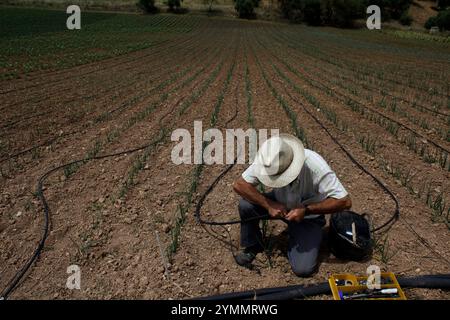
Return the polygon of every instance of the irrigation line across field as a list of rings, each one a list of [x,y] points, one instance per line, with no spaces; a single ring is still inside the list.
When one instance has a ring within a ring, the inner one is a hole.
[[[198,65],[190,65],[186,68],[180,72],[173,74],[169,79],[162,82],[155,86],[146,93],[138,98],[133,98],[121,104],[117,107],[112,110],[105,112],[94,120],[94,123],[97,124],[106,120],[110,118],[112,114],[119,112],[123,110],[130,105],[142,102],[145,98],[150,96],[155,91],[164,89],[167,85],[174,82],[179,78],[183,76],[192,69]],[[40,147],[48,145],[63,137],[71,135],[82,132],[85,127],[89,125],[89,122],[79,130],[61,135],[56,136],[49,139],[42,143],[26,149],[15,154],[11,155],[4,159],[0,159],[0,164],[22,155],[26,153],[34,150]]]
[[[15,275],[8,283],[4,291],[1,293],[0,298],[7,299],[11,293],[15,290],[17,286],[26,273],[39,256],[44,246],[49,230],[49,219],[50,209],[43,191],[43,185],[48,177],[59,170],[65,170],[71,167],[78,167],[90,161],[104,159],[132,153],[144,150],[148,152],[164,139],[167,133],[167,128],[161,128],[159,136],[154,140],[148,144],[132,149],[104,155],[95,155],[74,161],[61,165],[46,172],[38,181],[37,194],[43,205],[44,211],[44,226],[43,234],[37,247],[28,261]],[[211,74],[202,87],[192,94],[194,98],[188,100],[191,104],[200,98],[206,91],[212,82],[218,75],[221,68],[222,64],[221,62]],[[186,104],[180,113],[183,113],[187,110],[188,106]],[[163,118],[168,114],[166,113]]]
[[[392,191],[380,180],[355,159],[353,155],[337,140],[320,120],[309,110],[306,107],[303,103],[294,97],[286,90],[286,94],[309,115],[327,134],[339,147],[348,157],[351,161],[374,180],[381,189],[391,197],[395,204],[395,208],[394,213],[389,220],[388,220],[380,226],[373,229],[372,232],[376,232],[388,227],[390,228],[394,222],[401,218],[400,211],[399,203],[396,197]],[[414,230],[413,234],[417,237],[420,243],[421,243],[443,261],[448,264],[449,260],[433,248],[426,239],[421,236]],[[407,222],[406,218],[402,218],[404,222],[411,231],[411,225]],[[267,76],[265,81],[270,81]],[[264,73],[264,71],[260,65],[262,73]]]
[[[448,162],[448,158],[450,151],[432,140],[424,136],[410,127],[384,114],[379,111],[367,106],[365,106],[353,99],[347,96],[345,96],[352,104],[357,105],[360,110],[366,110],[371,112],[386,120],[391,123],[395,124],[409,132],[434,146],[435,148],[439,149],[441,153],[438,156],[437,160],[442,168],[446,169]],[[298,74],[298,71],[285,61],[276,54],[272,53],[270,54],[274,57],[288,69],[301,79],[305,80],[312,86],[316,88],[321,89],[318,84],[313,83],[312,81],[302,77]],[[345,105],[345,99],[337,97],[335,92],[328,90],[324,91],[329,95],[331,94],[336,97],[339,101]],[[380,125],[379,121],[375,121],[376,124]],[[401,142],[406,143],[405,141],[398,140]],[[371,119],[368,119],[373,122],[375,122]],[[268,52],[272,52],[269,49]],[[430,157],[430,154],[427,155]],[[356,111],[352,109],[352,111]]]
[[[291,79],[284,75],[284,73],[272,63],[272,66],[278,75],[288,83],[298,93],[302,96],[306,98],[309,103],[320,110],[326,115],[327,119],[334,123],[340,130],[347,131],[349,125],[338,119],[336,113],[328,108],[324,105],[320,104],[317,100],[308,94],[303,88],[299,87],[293,83]],[[442,194],[437,196],[433,199],[428,190],[428,193],[426,199],[426,203],[433,211],[433,215],[432,219],[437,220],[443,220],[449,227],[448,217],[449,216],[445,217],[445,199],[442,198]],[[408,176],[404,177],[400,177],[403,186],[408,187],[408,189],[411,193],[410,187],[407,183]],[[294,68],[288,65],[287,69],[297,76],[299,76]],[[278,55],[274,55],[276,59],[281,61]],[[392,172],[387,172],[392,175],[398,173]],[[291,99],[297,102],[295,98],[291,97]],[[419,192],[419,198],[421,198],[421,192]],[[290,94],[288,91],[287,93],[289,96]],[[368,152],[371,150],[365,150]],[[395,177],[397,179],[399,178]]]

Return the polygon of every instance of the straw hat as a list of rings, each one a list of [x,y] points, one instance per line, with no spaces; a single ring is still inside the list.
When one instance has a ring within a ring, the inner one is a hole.
[[[255,174],[259,181],[268,187],[279,188],[286,186],[297,178],[303,166],[305,159],[305,154],[304,147],[301,141],[294,136],[287,134],[281,134],[265,141],[257,152],[255,159]]]

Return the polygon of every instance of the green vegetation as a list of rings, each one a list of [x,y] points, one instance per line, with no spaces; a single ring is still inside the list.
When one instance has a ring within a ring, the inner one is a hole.
[[[140,9],[146,13],[154,13],[158,12],[158,9],[155,4],[155,0],[139,0],[137,4],[137,5]]]
[[[235,9],[237,12],[239,17],[242,18],[253,18],[255,15],[254,9],[258,7],[259,5],[259,1],[261,0],[234,0],[235,4]]]
[[[181,7],[181,2],[184,0],[167,0],[167,4],[169,7],[169,11],[174,12],[179,12]]]
[[[150,16],[142,16],[105,13],[83,12],[81,30],[67,30],[66,25],[67,14],[63,11],[15,8],[1,8],[0,13],[0,20],[2,24],[0,31],[0,67],[3,79],[15,78],[19,75],[34,71],[47,69],[58,70],[92,62],[155,46],[172,38],[178,34],[190,32],[195,24],[198,18],[193,18],[177,24],[172,23],[177,17],[164,15]]]
[[[447,10],[440,11],[437,16],[433,17],[430,18],[425,24],[425,28],[429,29],[432,27],[437,27],[441,30],[450,30],[450,9],[445,9]]]
[[[384,20],[395,19],[399,19],[401,23],[407,25],[411,24],[412,19],[407,13],[412,0],[374,0],[370,1],[366,0],[281,0],[281,10],[284,16],[294,22],[305,22],[310,25],[329,25],[341,27],[351,27],[354,20],[365,16],[365,9],[370,5],[378,5],[382,10],[382,17]]]

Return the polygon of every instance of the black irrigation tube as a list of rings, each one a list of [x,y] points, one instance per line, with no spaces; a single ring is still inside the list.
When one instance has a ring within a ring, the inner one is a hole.
[[[46,179],[52,174],[57,171],[76,164],[83,163],[93,160],[98,160],[113,157],[115,157],[136,152],[152,146],[159,142],[160,137],[150,143],[142,146],[127,150],[109,154],[81,159],[70,162],[56,167],[48,171],[41,176],[38,181],[37,192],[37,196],[42,202],[44,209],[44,222],[43,233],[36,249],[26,263],[15,275],[8,283],[7,288],[0,294],[0,300],[7,299],[12,292],[29,269],[39,256],[44,246],[49,230],[49,215],[50,209],[49,207],[43,191],[43,185]]]
[[[415,135],[416,136],[426,141],[431,144],[436,148],[450,155],[450,150],[449,150],[430,139],[406,125],[377,110],[370,107],[366,106],[343,93],[338,94],[343,97],[339,100],[344,104],[344,98],[346,98],[353,103],[373,113],[377,114],[383,118],[394,123]],[[288,68],[293,66],[288,63],[273,53],[270,54],[275,57],[282,64]],[[316,87],[319,91],[320,89],[317,84],[313,84],[310,82],[318,82],[317,80],[313,80],[309,79],[310,80],[305,80],[311,84],[309,85]],[[324,84],[323,87],[328,88]]]
[[[375,176],[354,158],[352,154],[343,146],[313,114],[309,112],[304,105],[298,102],[303,108],[322,128],[330,137],[342,150],[354,164],[372,178],[379,186],[379,187],[391,197],[395,204],[395,209],[393,215],[384,223],[381,226],[375,227],[370,231],[377,232],[386,227],[397,220],[398,220],[400,213],[398,200],[391,190],[386,186]],[[203,220],[200,213],[201,209],[206,198],[213,190],[217,184],[234,166],[236,162],[236,158],[232,164],[228,165],[216,178],[212,183],[205,191],[200,198],[197,204],[195,212],[195,217],[198,223],[208,225],[229,225],[258,220],[267,216],[257,216],[246,219],[239,219],[221,222]],[[259,65],[262,71],[263,71],[262,66]]]
[[[302,285],[297,285],[282,287],[265,288],[224,294],[197,298],[197,300],[227,301],[247,299],[260,300],[275,300],[298,299],[320,295],[326,295],[332,293],[328,282],[321,283],[308,286]],[[401,277],[397,279],[402,288],[418,288],[439,289],[450,290],[450,274],[439,274],[437,275],[426,275],[414,277]]]
[[[406,220],[404,217],[403,220],[410,231],[418,238],[421,243],[425,246],[432,252],[448,264],[449,263],[448,259],[443,256],[433,248],[431,246],[425,239],[416,232]],[[315,115],[308,110],[304,104],[294,97],[292,95],[290,92],[286,91],[289,97],[303,108],[305,112],[309,114],[327,133],[333,140],[335,140],[327,128],[323,126]],[[387,189],[389,191],[386,191],[395,202],[397,215],[397,219],[396,220],[400,217],[399,212],[399,205],[397,200],[393,194]],[[394,222],[394,216],[392,216],[391,219],[381,226],[373,230],[372,232],[375,232],[382,228],[386,227],[392,222]],[[364,168],[360,168],[364,171],[369,175],[376,181],[378,185],[384,189],[382,181],[377,181],[377,178],[373,176],[370,172],[366,172]],[[335,141],[343,151],[347,153],[344,147],[341,144],[340,146],[338,141]],[[351,153],[347,155],[351,158]]]
[[[77,131],[71,132],[51,138],[42,143],[16,153],[11,155],[4,159],[0,159],[0,165],[2,163],[18,157],[24,154],[34,150],[41,147],[49,145],[63,137],[68,136],[82,132],[84,130],[79,130]],[[133,99],[126,102],[121,103],[119,107],[107,112],[108,116],[127,107],[131,103],[135,102]],[[152,92],[160,86],[164,81],[157,86],[152,88],[149,92]],[[182,71],[189,71],[193,68],[188,68]],[[200,50],[200,52],[206,51],[206,49]],[[100,120],[103,116],[102,115],[98,117]],[[213,53],[215,54],[217,50],[214,50]],[[148,97],[147,93],[144,97]],[[138,100],[142,100],[141,96]],[[170,78],[167,80],[166,81],[170,80]]]
[[[17,287],[25,275],[32,265],[38,258],[45,244],[48,235],[50,222],[50,209],[44,194],[43,185],[46,179],[52,174],[57,171],[80,163],[84,164],[92,160],[99,160],[107,158],[120,156],[125,154],[129,154],[137,152],[153,146],[161,142],[165,135],[165,130],[160,129],[160,136],[150,143],[131,149],[110,154],[98,156],[88,157],[70,162],[56,167],[48,171],[41,176],[38,181],[37,192],[37,197],[41,200],[44,211],[44,220],[43,233],[38,244],[31,257],[27,261],[25,265],[18,271],[8,283],[5,289],[0,293],[0,300],[6,300],[9,296]],[[174,109],[163,115],[163,116],[160,120],[171,114],[174,110]]]
[[[297,299],[324,294],[331,294],[330,285],[326,282],[310,286],[295,286],[261,289],[235,293],[230,293],[222,295],[198,298],[202,300],[223,300],[251,299],[258,300],[276,300]],[[301,103],[286,91],[291,98],[302,106],[303,110],[315,120],[315,121],[330,137],[341,149],[353,163],[373,179],[378,185],[382,189],[391,197],[395,204],[395,209],[393,215],[384,223],[380,226],[373,228],[371,232],[377,232],[397,221],[400,215],[399,204],[398,200],[391,190],[382,182],[355,159],[351,153],[335,138],[318,118],[313,114]],[[450,274],[444,275],[433,275],[410,278],[399,278],[400,285],[405,288],[429,288],[450,289]],[[200,213],[201,209],[206,198],[212,191],[219,181],[235,166],[236,160],[233,163],[227,166],[216,178],[201,196],[197,204],[194,215],[199,224],[208,225],[217,225],[221,226],[245,222],[241,219],[221,222],[203,220]],[[244,220],[246,222],[263,218],[263,216],[248,218]],[[260,64],[261,72],[264,72]]]
[[[313,118],[316,123],[324,130],[334,143],[336,143],[339,147],[355,165],[373,179],[382,190],[389,195],[395,204],[394,214],[384,223],[380,226],[373,228],[371,232],[376,232],[386,227],[397,220],[400,215],[399,203],[397,198],[391,190],[379,179],[354,158],[354,156],[336,139],[319,119],[311,112],[306,108],[306,106],[288,92],[286,91],[290,98],[294,100],[298,104],[299,104],[306,113]]]
[[[394,213],[392,215],[386,222],[379,226],[372,229],[372,233],[377,232],[387,227],[392,223],[399,219],[400,213],[399,203],[397,198],[391,190],[379,179],[367,169],[359,162],[355,158],[331,133],[326,127],[313,113],[309,111],[303,103],[296,98],[289,92],[285,90],[286,94],[297,104],[301,106],[304,111],[323,129],[332,140],[346,155],[357,167],[373,179],[376,183],[384,192],[388,194],[393,201],[395,205]],[[264,72],[261,65],[260,67],[262,72]]]

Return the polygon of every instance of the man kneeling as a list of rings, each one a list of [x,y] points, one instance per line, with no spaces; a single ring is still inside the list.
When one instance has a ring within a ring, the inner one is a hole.
[[[263,251],[261,232],[259,226],[259,219],[281,219],[288,224],[289,241],[288,250],[288,258],[293,271],[297,275],[303,277],[311,276],[316,270],[318,255],[322,238],[322,227],[326,224],[324,214],[331,214],[351,208],[351,200],[347,192],[335,174],[321,156],[315,152],[304,148],[302,142],[292,135],[283,134],[266,140],[258,151],[254,161],[234,184],[232,189],[242,197],[239,203],[239,212],[241,219],[241,245],[242,249],[236,256],[236,262],[242,266],[249,266],[254,259],[256,254]],[[262,194],[255,188],[259,183],[273,189],[269,192]]]

